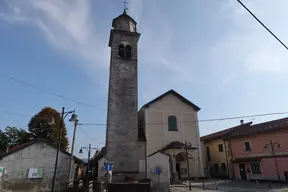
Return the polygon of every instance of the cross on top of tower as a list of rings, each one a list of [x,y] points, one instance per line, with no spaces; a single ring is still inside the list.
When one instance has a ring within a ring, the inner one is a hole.
[[[127,8],[128,3],[127,0],[125,0],[123,1],[124,7],[124,12],[126,15],[126,9],[128,12],[128,6]]]

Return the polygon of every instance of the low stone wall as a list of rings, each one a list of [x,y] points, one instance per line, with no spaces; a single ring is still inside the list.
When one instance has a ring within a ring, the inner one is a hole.
[[[143,192],[150,192],[150,184],[148,183],[110,183],[112,184],[108,184],[108,191],[111,192]]]
[[[36,179],[34,180],[2,180],[0,184],[0,191],[3,192],[49,192],[51,191],[51,187],[52,181],[50,180],[46,180]],[[61,184],[56,184],[55,189],[57,188],[61,189],[65,188],[65,184],[59,185]]]
[[[164,182],[160,183],[151,183],[151,192],[169,192],[170,183],[168,182]]]

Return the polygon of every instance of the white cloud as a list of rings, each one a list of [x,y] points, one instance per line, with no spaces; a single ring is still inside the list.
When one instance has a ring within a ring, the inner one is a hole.
[[[9,1],[5,0],[9,13],[0,13],[0,17],[6,21],[15,24],[22,24],[33,25],[38,28],[45,37],[49,43],[59,51],[69,55],[71,57],[77,57],[85,60],[81,64],[85,67],[86,71],[92,75],[95,75],[95,69],[107,69],[109,60],[108,48],[106,45],[106,41],[97,34],[95,28],[91,15],[91,4],[90,0],[71,0],[67,1],[63,0],[26,0],[25,1],[13,0]]]

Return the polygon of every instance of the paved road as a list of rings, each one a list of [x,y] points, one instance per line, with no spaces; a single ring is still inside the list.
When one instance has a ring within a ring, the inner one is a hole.
[[[277,192],[288,192],[288,184],[280,186],[279,184],[272,183],[274,184],[264,183],[260,183],[245,181],[235,181],[221,180],[223,181],[218,180],[217,183],[214,181],[205,181],[205,191],[208,192],[220,191],[225,192]],[[188,182],[184,182],[182,186],[171,186],[171,192],[184,192],[189,191],[188,184]],[[203,183],[201,182],[192,182],[192,187],[193,185],[192,191],[198,192],[203,191]]]

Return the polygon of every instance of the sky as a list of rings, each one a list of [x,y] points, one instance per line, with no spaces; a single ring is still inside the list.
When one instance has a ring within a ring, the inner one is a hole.
[[[137,28],[141,35],[139,42],[139,107],[172,88],[202,109],[198,115],[200,120],[288,111],[287,97],[288,93],[288,52],[235,0],[184,0],[180,1],[154,0],[128,0],[128,14],[138,22]],[[87,147],[90,143],[94,148],[101,148],[105,142],[105,128],[107,110],[109,63],[110,52],[108,42],[112,20],[123,12],[123,0],[0,0],[0,130],[8,126],[13,126],[26,129],[30,118],[46,106],[50,106],[60,111],[63,106],[67,111],[76,110],[80,124],[95,123],[101,125],[95,126],[80,125],[77,130],[75,148],[76,156],[81,146]],[[287,0],[243,0],[244,4],[276,34],[283,42],[288,44],[288,27],[285,22],[288,18]],[[240,124],[240,119],[205,122],[200,121],[200,135],[204,135]],[[284,114],[263,117],[243,118],[245,122],[252,121],[256,123],[288,116]],[[66,122],[70,142],[72,137],[73,125],[67,117]],[[88,153],[84,153],[79,157],[85,157]]]

